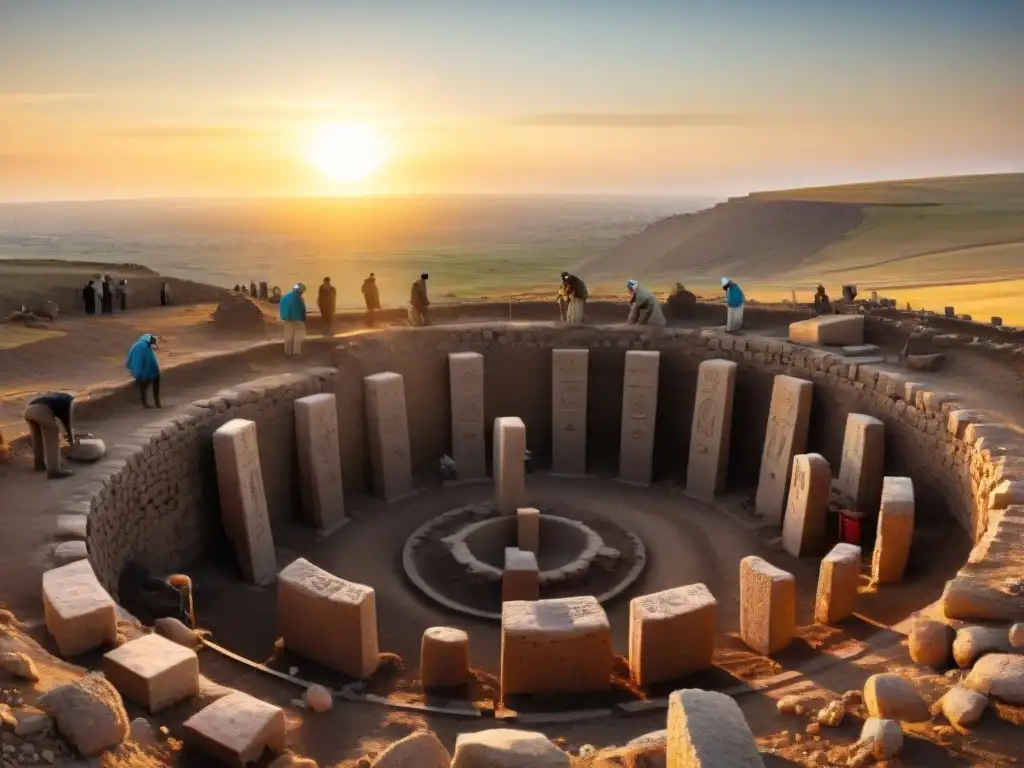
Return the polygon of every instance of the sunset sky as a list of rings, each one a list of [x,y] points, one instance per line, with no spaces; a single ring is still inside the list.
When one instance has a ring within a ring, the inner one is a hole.
[[[1024,1],[1020,0],[511,0],[319,0],[179,0],[169,3],[99,0],[0,0],[0,201],[158,196],[520,192],[727,195],[762,189],[888,178],[1024,170]],[[341,126],[327,141],[345,144],[354,125],[382,154],[359,181],[333,178],[326,169],[361,170],[367,147],[321,147],[324,126]]]

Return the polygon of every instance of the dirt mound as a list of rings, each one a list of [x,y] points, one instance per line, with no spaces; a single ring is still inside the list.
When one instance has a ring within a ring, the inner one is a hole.
[[[706,274],[744,278],[773,277],[796,269],[826,246],[860,225],[864,217],[864,206],[858,204],[738,198],[700,212],[675,216],[656,222],[585,265],[580,270],[586,277],[621,276],[627,264],[630,274],[647,280]]]
[[[247,297],[240,294],[229,293],[222,296],[211,316],[211,321],[214,327],[218,330],[243,333],[260,334],[265,333],[264,316],[258,305]]]

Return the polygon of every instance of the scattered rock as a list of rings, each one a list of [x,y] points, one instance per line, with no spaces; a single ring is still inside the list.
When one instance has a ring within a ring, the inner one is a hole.
[[[48,715],[41,712],[33,712],[26,714],[21,714],[17,719],[17,724],[15,728],[15,732],[19,737],[30,740],[34,740],[43,736],[52,730],[53,724],[52,719]]]
[[[104,441],[98,438],[83,438],[77,442],[64,448],[65,456],[70,460],[83,463],[91,463],[99,461],[105,454],[105,445]]]
[[[178,644],[188,648],[194,649],[200,646],[202,635],[200,631],[191,629],[182,623],[179,619],[171,617],[164,617],[154,620],[153,625],[156,632],[166,638]]]
[[[533,768],[570,768],[569,756],[556,747],[543,733],[503,729],[491,729],[472,733],[463,733],[457,737],[454,755],[450,768],[517,768],[527,765]]]
[[[902,751],[904,736],[900,724],[896,720],[871,717],[866,720],[863,726],[858,744],[867,749],[874,758],[885,760],[896,756]]]
[[[817,722],[813,722],[807,725],[806,732],[810,735],[819,735],[821,728],[821,724]]]
[[[578,756],[583,759],[588,759],[593,758],[597,751],[596,747],[589,744],[585,744],[580,747],[578,752]]]
[[[0,725],[6,725],[12,728],[16,728],[18,724],[18,720],[15,717],[9,705],[0,702]]]
[[[333,706],[333,698],[331,693],[328,689],[321,685],[314,684],[305,691],[304,697],[304,701],[307,707],[315,712],[320,713],[326,712],[331,710]]]
[[[974,724],[979,720],[988,704],[988,700],[986,696],[963,686],[958,685],[949,690],[940,700],[939,705],[943,714],[951,724],[958,728],[965,728]]]
[[[151,723],[142,716],[131,721],[129,728],[129,738],[144,748],[157,745],[157,740],[155,732]]]
[[[59,731],[85,756],[91,756],[120,743],[128,734],[128,719],[119,693],[102,675],[91,674],[52,689],[39,698],[38,706],[55,720]]]
[[[818,712],[816,719],[818,723],[831,727],[836,727],[840,725],[845,715],[845,702],[841,699],[836,699],[828,704]]]
[[[55,756],[53,751],[49,749],[45,749],[41,751],[40,756],[45,763],[52,764],[55,762]]]
[[[418,768],[448,768],[453,759],[434,733],[427,731],[419,731],[392,744],[383,752],[378,755],[370,765],[374,768],[406,768],[406,766]]]
[[[1024,648],[1024,623],[1017,623],[1011,627],[1008,638],[1010,645],[1014,648]]]
[[[987,627],[975,625],[969,625],[958,630],[952,647],[955,661],[962,668],[969,668],[981,657],[988,653],[1006,653],[1012,650],[1005,627]]]
[[[39,680],[38,672],[34,663],[30,657],[23,653],[15,652],[5,652],[0,654],[0,668],[12,675],[35,682]]]
[[[864,689],[864,699],[867,710],[870,716],[877,719],[892,719],[913,722],[922,722],[930,719],[928,708],[922,697],[908,680],[893,673],[874,674],[866,681]]]
[[[914,622],[909,635],[909,653],[915,663],[938,669],[947,666],[954,637],[953,628],[943,622],[929,619],[919,619]]]
[[[1024,705],[1024,655],[1010,654],[988,654],[979,660],[966,678],[965,685],[973,690],[1011,704]]]
[[[278,756],[269,764],[268,768],[318,768],[318,764],[314,760],[286,751]]]
[[[780,714],[791,715],[798,715],[802,713],[803,709],[801,700],[798,696],[790,695],[781,697],[777,702],[777,709]]]

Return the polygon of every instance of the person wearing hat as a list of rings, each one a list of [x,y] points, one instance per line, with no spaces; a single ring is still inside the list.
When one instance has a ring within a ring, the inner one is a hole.
[[[571,324],[583,324],[585,316],[585,304],[588,298],[588,290],[582,279],[575,275],[564,271],[561,275],[562,283],[569,301],[566,320]]]
[[[411,288],[410,303],[410,321],[413,326],[426,326],[430,324],[428,309],[430,302],[427,293],[427,281],[429,277],[427,273],[422,273],[419,280],[413,283]]]
[[[156,336],[149,334],[143,334],[131,347],[125,361],[125,365],[134,379],[140,391],[141,400],[143,407],[149,408],[146,397],[147,391],[152,388],[154,404],[156,408],[161,408],[160,393],[160,370],[158,360],[155,351],[158,345]]]
[[[743,321],[743,309],[745,301],[745,297],[739,286],[726,277],[721,277],[721,284],[726,295],[727,317],[726,332],[733,332],[739,331],[742,327]]]
[[[666,320],[658,299],[649,289],[640,285],[638,281],[631,279],[625,284],[631,295],[629,314],[627,320],[627,324],[635,324],[661,326],[666,326]]]
[[[306,308],[303,296],[306,289],[305,285],[300,282],[293,286],[292,290],[281,298],[279,305],[279,312],[284,328],[284,340],[285,354],[289,356],[296,356],[301,355],[302,343],[305,337]]]

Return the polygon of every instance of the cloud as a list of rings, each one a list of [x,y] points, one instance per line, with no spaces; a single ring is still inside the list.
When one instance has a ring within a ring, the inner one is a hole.
[[[541,127],[701,127],[749,125],[760,121],[752,115],[724,113],[548,113],[510,117],[501,121],[505,124],[518,126]]]
[[[194,125],[186,124],[176,125],[161,125],[137,126],[107,131],[106,136],[133,139],[174,139],[197,140],[241,140],[264,139],[276,136],[277,132],[269,129],[232,125]]]

